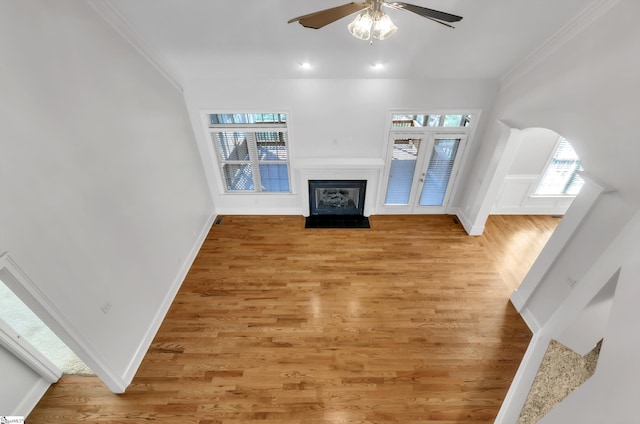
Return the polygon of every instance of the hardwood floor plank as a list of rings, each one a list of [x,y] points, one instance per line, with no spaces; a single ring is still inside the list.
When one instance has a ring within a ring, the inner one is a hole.
[[[52,386],[27,419],[29,423],[148,422],[216,424],[265,423],[492,423],[532,335],[508,301],[509,287],[517,278],[513,259],[505,259],[509,237],[518,232],[517,224],[488,224],[486,235],[471,238],[448,216],[371,216],[371,229],[304,229],[304,218],[292,216],[226,216],[221,225],[214,225],[127,392],[121,395],[112,394],[96,377],[65,376]],[[535,260],[534,248],[523,248],[517,262]],[[525,221],[529,237],[535,238],[536,219]],[[540,237],[546,240],[548,225],[543,223]]]
[[[485,233],[482,240],[495,265],[507,284],[510,292],[514,291],[520,284],[551,235],[559,223],[560,218],[551,216],[525,215],[490,215],[485,225]]]

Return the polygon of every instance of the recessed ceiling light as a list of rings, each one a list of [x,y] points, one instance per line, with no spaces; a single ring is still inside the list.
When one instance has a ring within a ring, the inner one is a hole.
[[[381,63],[376,63],[372,65],[372,68],[375,70],[382,70],[384,67],[385,66]]]
[[[307,69],[305,70],[311,69],[312,66],[311,65],[309,62],[302,62],[300,65],[300,67],[303,69]]]

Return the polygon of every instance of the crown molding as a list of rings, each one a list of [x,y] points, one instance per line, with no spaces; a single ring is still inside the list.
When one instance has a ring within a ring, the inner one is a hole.
[[[504,74],[500,79],[501,91],[510,86],[526,75],[533,69],[561,47],[606,13],[610,9],[621,1],[619,0],[595,0],[572,19],[562,28],[524,59]]]
[[[137,32],[133,26],[117,9],[110,0],[85,0],[106,22],[128,42],[150,63],[176,88],[182,93],[183,90],[178,74],[154,48]]]

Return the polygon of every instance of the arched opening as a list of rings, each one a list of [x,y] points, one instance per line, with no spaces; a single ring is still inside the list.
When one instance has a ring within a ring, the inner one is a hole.
[[[511,129],[503,124],[503,152],[492,178],[491,184],[481,208],[486,214],[483,222],[481,212],[477,226],[481,228],[490,228],[494,232],[506,226],[512,227],[511,235],[499,248],[498,256],[502,259],[499,268],[505,282],[512,292],[516,292],[535,262],[523,262],[522,257],[531,257],[531,251],[541,252],[578,194],[583,182],[581,177],[582,165],[570,143],[559,134],[547,128],[529,128],[522,130]]]
[[[540,128],[528,128],[520,132],[517,147],[510,158],[504,158],[510,161],[494,202],[490,214],[541,215],[564,215],[579,192],[584,182],[578,173],[583,170],[581,162],[570,141],[550,129]]]

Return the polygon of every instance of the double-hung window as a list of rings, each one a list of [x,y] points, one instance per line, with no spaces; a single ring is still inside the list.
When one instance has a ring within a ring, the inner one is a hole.
[[[286,113],[264,113],[244,114],[208,114],[210,138],[217,156],[226,192],[285,192],[290,193],[289,162]]]
[[[561,137],[555,151],[553,156],[547,166],[538,184],[534,194],[536,196],[574,196],[578,194],[584,183],[584,181],[578,172],[583,169],[579,158],[570,143],[565,139]]]

